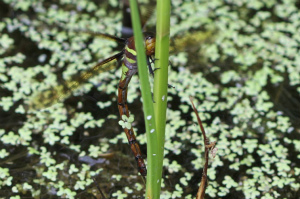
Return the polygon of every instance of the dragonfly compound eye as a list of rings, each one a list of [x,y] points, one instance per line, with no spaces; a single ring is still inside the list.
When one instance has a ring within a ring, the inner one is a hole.
[[[155,38],[151,36],[148,36],[145,41],[146,48],[146,52],[147,56],[150,56],[154,54],[155,50]]]

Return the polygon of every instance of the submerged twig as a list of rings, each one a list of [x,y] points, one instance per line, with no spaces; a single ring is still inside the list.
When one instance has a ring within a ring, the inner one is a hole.
[[[95,178],[92,178],[94,182],[94,183],[99,191],[103,199],[106,199],[98,184]]]
[[[206,133],[202,124],[202,122],[198,113],[198,112],[193,103],[192,99],[194,98],[190,97],[190,100],[194,111],[197,117],[198,123],[200,127],[204,140],[205,152],[205,162],[203,170],[201,182],[197,193],[196,199],[204,199],[206,186],[207,178],[208,161],[209,157],[209,152],[210,150],[214,159],[216,152],[215,144],[216,146],[216,141],[212,142],[209,142],[209,140],[206,136]]]

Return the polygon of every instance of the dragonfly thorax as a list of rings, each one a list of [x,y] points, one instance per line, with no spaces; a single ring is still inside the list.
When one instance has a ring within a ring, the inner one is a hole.
[[[126,45],[124,51],[124,63],[127,67],[132,68],[130,67],[135,67],[137,66],[136,57],[137,54],[134,41],[134,37],[132,36],[126,40]],[[155,38],[152,33],[145,32],[144,35],[144,41],[145,49],[147,57],[154,55],[155,49]]]

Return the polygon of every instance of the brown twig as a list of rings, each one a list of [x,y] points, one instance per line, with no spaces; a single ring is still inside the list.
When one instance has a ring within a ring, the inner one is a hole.
[[[190,100],[194,111],[197,117],[198,123],[200,127],[204,140],[205,152],[205,162],[203,170],[201,182],[197,193],[196,199],[204,199],[206,187],[207,177],[208,162],[209,156],[210,149],[214,158],[216,152],[215,151],[214,149],[216,142],[212,142],[210,143],[208,138],[206,137],[206,133],[202,124],[202,122],[199,115],[197,110],[194,105],[193,100],[192,102],[193,98],[191,97],[190,96]]]

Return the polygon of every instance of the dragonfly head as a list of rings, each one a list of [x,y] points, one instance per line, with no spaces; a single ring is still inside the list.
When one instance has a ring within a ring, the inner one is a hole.
[[[144,33],[145,43],[146,51],[146,55],[149,56],[153,55],[155,51],[155,38],[153,33],[146,32]]]

